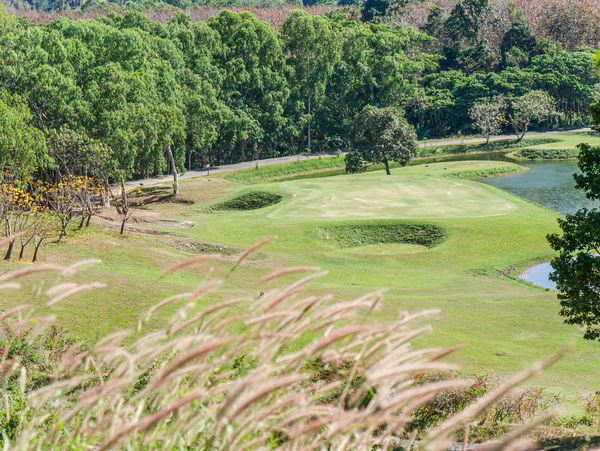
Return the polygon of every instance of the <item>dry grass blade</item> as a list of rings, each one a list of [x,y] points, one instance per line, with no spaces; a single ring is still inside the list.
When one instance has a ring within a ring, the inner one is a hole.
[[[136,430],[147,430],[155,424],[180,409],[184,406],[202,397],[207,395],[206,390],[200,389],[173,403],[154,414],[144,418],[137,422],[119,431],[100,445],[99,450],[101,451],[110,449],[118,446],[118,443],[122,441],[129,434]]]
[[[447,445],[451,433],[470,419],[475,418],[491,405],[499,400],[503,397],[508,394],[525,381],[529,379],[557,361],[568,351],[566,349],[545,361],[535,363],[531,368],[516,375],[511,378],[494,390],[493,390],[466,408],[461,412],[449,419],[431,432],[428,437],[428,441],[434,447],[442,447]]]
[[[282,270],[277,270],[268,275],[263,278],[263,281],[268,282],[281,277],[294,274],[306,272],[313,272],[320,271],[320,267],[310,266],[292,266],[294,267],[289,267],[281,269]]]
[[[183,299],[188,299],[191,297],[191,293],[184,293],[172,296],[171,296],[158,303],[151,308],[146,314],[144,318],[147,321],[152,318],[156,312],[165,306],[170,304],[173,302]]]
[[[26,398],[17,411],[12,410],[11,384],[5,384],[7,395],[3,407],[18,424],[14,441],[4,443],[20,449],[69,449],[92,443],[100,449],[264,449],[274,444],[288,450],[321,449],[325,443],[329,449],[390,449],[401,443],[417,409],[449,390],[464,390],[470,384],[454,377],[421,383],[414,373],[445,372],[456,368],[439,360],[460,347],[430,349],[413,347],[414,339],[431,328],[414,326],[414,322],[438,313],[434,311],[400,315],[391,325],[356,324],[354,313],[374,310],[381,301],[383,292],[375,292],[349,302],[333,302],[331,295],[313,296],[305,293],[310,282],[322,275],[316,267],[300,266],[275,271],[265,278],[268,282],[284,276],[309,272],[282,288],[273,288],[255,302],[254,289],[246,296],[223,300],[198,312],[196,299],[223,283],[203,276],[204,282],[196,291],[166,298],[147,311],[146,320],[176,301],[184,300],[169,321],[152,321],[152,330],[145,332],[143,320],[133,340],[130,331],[118,331],[103,337],[90,349],[72,341],[63,343],[50,326],[55,317],[37,317],[24,305],[0,315],[0,329],[10,346],[0,356],[0,383],[12,379]],[[548,361],[510,380],[507,387],[492,391],[432,432],[424,446],[444,448],[456,429],[468,423],[524,379],[540,371]],[[545,416],[488,445],[493,449],[516,449],[531,442],[521,437],[549,416]],[[51,306],[98,284],[60,283],[46,291]],[[43,347],[41,366],[23,369],[21,359],[13,356],[21,342],[30,347]],[[53,270],[64,271],[63,267],[50,265],[5,276],[5,281],[32,273]],[[235,269],[271,239],[261,241],[238,257]],[[170,268],[166,275],[208,259],[203,255]],[[27,379],[37,371],[48,380],[32,390]],[[85,265],[90,261],[68,267],[67,276]]]
[[[205,356],[210,353],[237,340],[237,337],[221,337],[206,342],[187,353],[177,359],[170,365],[158,374],[154,382],[154,387],[159,387],[165,382],[169,375],[179,368],[191,361]]]
[[[234,419],[238,417],[241,413],[255,402],[260,399],[284,387],[305,381],[308,377],[307,375],[293,375],[293,374],[278,378],[266,383],[263,387],[256,390],[241,400],[238,406],[231,412],[231,418]]]
[[[0,317],[0,323],[4,323],[7,319],[23,311],[27,311],[30,307],[27,305],[20,305],[3,313]]]
[[[21,285],[17,283],[6,283],[4,284],[0,284],[0,290],[18,289],[21,288]]]
[[[12,272],[4,274],[0,277],[0,281],[15,280],[29,275],[34,274],[53,271],[58,272],[62,272],[65,268],[59,265],[45,264],[41,265],[32,266],[19,270]]]
[[[70,276],[77,273],[79,270],[87,266],[99,264],[101,263],[101,260],[97,259],[87,259],[89,260],[85,260],[77,262],[67,267],[63,270],[63,275],[66,276]]]
[[[99,289],[106,287],[106,285],[97,281],[92,283],[83,285],[76,286],[66,291],[46,303],[47,307],[51,307],[65,300],[82,292],[90,290]]]
[[[276,237],[270,237],[262,240],[253,245],[241,254],[237,259],[230,271],[231,273],[235,271],[244,261],[250,257],[260,249],[270,243],[276,239]]]
[[[221,260],[222,256],[218,254],[202,254],[183,261],[174,265],[166,270],[162,273],[161,277],[164,277],[175,272],[191,267],[203,262],[208,261]]]

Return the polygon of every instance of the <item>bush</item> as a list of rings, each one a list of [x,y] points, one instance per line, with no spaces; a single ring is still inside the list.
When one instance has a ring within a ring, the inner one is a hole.
[[[211,210],[215,211],[236,210],[240,211],[249,210],[253,210],[263,208],[277,204],[282,200],[283,196],[273,193],[257,191],[253,191],[242,194],[234,198],[217,204],[211,207]]]
[[[431,248],[439,244],[444,241],[447,235],[445,229],[439,226],[430,224],[409,224],[355,224],[339,225],[319,228],[318,231],[324,239],[333,241],[336,245],[342,248],[381,244],[414,244]]]
[[[487,410],[481,417],[476,419],[477,425],[471,425],[470,435],[473,440],[488,440],[510,430],[511,425],[524,423],[531,420],[558,403],[558,397],[538,387],[524,390],[515,394],[510,394],[505,396]],[[435,394],[434,398],[416,410],[409,428],[411,430],[424,431],[436,426],[447,418],[457,414],[476,401],[500,385],[500,377],[485,375],[471,375],[472,382],[469,386],[456,388]],[[416,374],[415,379],[416,384],[434,383],[456,377],[449,373]]]
[[[345,157],[345,167],[346,173],[359,173],[366,172],[368,167],[368,163],[367,163],[359,152],[348,152]]]

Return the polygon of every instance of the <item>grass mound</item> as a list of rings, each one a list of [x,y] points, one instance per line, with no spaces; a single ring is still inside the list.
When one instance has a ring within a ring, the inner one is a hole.
[[[579,153],[579,149],[557,149],[535,148],[527,148],[518,151],[511,154],[514,158],[530,160],[558,160],[573,159],[577,157]]]
[[[468,143],[452,145],[436,145],[435,142],[431,142],[419,150],[419,157],[426,157],[451,154],[456,155],[472,153],[491,152],[499,151],[516,148],[530,147],[536,145],[547,145],[561,142],[560,138],[536,138],[524,139],[518,142],[511,139],[495,141],[488,143]]]
[[[382,244],[406,244],[419,245],[431,248],[439,244],[444,241],[447,235],[445,229],[436,225],[428,224],[348,224],[346,225],[332,226],[319,228],[318,231],[323,238],[331,241],[341,248],[359,247],[364,246]]]
[[[341,156],[318,159],[302,160],[294,162],[261,167],[257,169],[249,169],[238,171],[224,178],[243,184],[253,184],[262,183],[266,181],[288,180],[291,178],[303,176],[309,176],[317,172],[337,169],[342,173],[345,166],[345,159]]]
[[[253,210],[267,207],[278,203],[282,200],[283,196],[279,194],[259,191],[254,191],[242,194],[234,198],[217,204],[210,208],[213,211],[224,211],[231,210],[238,211]]]

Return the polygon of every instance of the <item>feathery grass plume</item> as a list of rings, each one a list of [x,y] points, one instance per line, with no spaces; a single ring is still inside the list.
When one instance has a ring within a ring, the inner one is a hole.
[[[164,271],[161,277],[164,277],[175,272],[194,266],[202,262],[222,259],[222,256],[218,254],[202,254],[188,259],[176,264]]]
[[[320,270],[320,267],[308,266],[292,266],[294,267],[289,267],[277,270],[266,276],[263,279],[264,282],[268,282],[288,275],[300,273],[305,272],[315,272]]]
[[[43,448],[160,449],[351,449],[390,448],[426,438],[425,432],[411,429],[414,413],[436,395],[472,384],[459,378],[417,384],[417,374],[455,369],[441,360],[458,347],[421,349],[413,347],[412,340],[431,329],[417,324],[432,315],[434,311],[398,315],[387,324],[356,323],[356,311],[372,311],[380,305],[384,292],[375,292],[352,301],[336,302],[330,297],[305,294],[310,282],[322,274],[316,272],[282,287],[272,287],[261,299],[245,295],[203,307],[192,300],[219,287],[221,281],[205,280],[195,292],[175,295],[156,303],[140,323],[142,327],[133,338],[130,331],[116,331],[88,347],[72,341],[64,344],[59,352],[43,345],[45,331],[50,331],[52,317],[37,318],[30,307],[20,306],[0,315],[0,339],[7,345],[0,358],[0,383],[7,397],[0,403],[12,421],[2,440],[5,447],[25,450]],[[520,374],[435,428],[428,436],[428,449],[444,449],[455,433],[529,377],[544,369],[548,361]],[[81,285],[61,282],[46,291],[50,310],[68,297],[86,295],[85,290],[100,288],[95,284]],[[70,276],[88,263],[68,266],[35,266],[0,277],[8,281],[45,271],[55,271]],[[521,437],[548,417],[544,416],[494,443],[504,449],[531,442]],[[147,323],[160,309],[180,299],[188,303],[152,330],[143,330]],[[320,271],[311,267],[294,267],[275,271],[264,279],[272,283],[284,276]],[[270,240],[258,242],[235,260],[233,270]],[[208,258],[202,255],[171,267],[165,274],[188,268]]]
[[[270,237],[261,240],[250,247],[246,250],[240,254],[235,263],[231,268],[230,273],[233,273],[245,260],[249,258],[259,250],[263,247],[267,245],[276,239],[276,237]]]

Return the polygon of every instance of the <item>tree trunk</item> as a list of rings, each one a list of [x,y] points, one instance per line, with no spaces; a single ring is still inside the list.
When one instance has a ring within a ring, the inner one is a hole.
[[[92,218],[92,214],[89,214],[87,217],[86,223],[85,226],[86,228],[90,226],[91,218]]]
[[[391,172],[389,162],[387,158],[385,158],[384,161],[383,160],[385,166],[386,172],[387,175],[391,175]]]
[[[25,244],[21,244],[19,255],[19,260],[22,260],[24,256],[24,253],[26,245]]]
[[[6,261],[10,260],[12,258],[12,254],[14,247],[14,240],[11,240],[10,242],[6,253],[4,259]]]
[[[176,195],[179,193],[179,175],[177,171],[176,163],[172,152],[170,146],[166,146],[166,152],[171,170],[174,179],[173,186],[173,194]]]
[[[127,215],[124,215],[123,218],[122,223],[120,229],[120,235],[123,235],[125,230],[125,227],[127,219]]]
[[[308,116],[307,137],[307,148],[309,152],[311,152],[312,142],[311,128],[312,118],[312,109],[311,98],[309,95],[308,100]]]
[[[43,241],[43,239],[38,239],[40,240],[36,242],[34,252],[32,259],[32,261],[34,264],[37,260],[39,248],[40,248]]]
[[[85,219],[86,217],[84,213],[82,212],[81,220],[79,226],[78,225],[78,230],[81,230],[83,227],[85,223]]]
[[[488,145],[490,142],[491,135],[488,134],[487,137],[486,141],[486,145]]]

